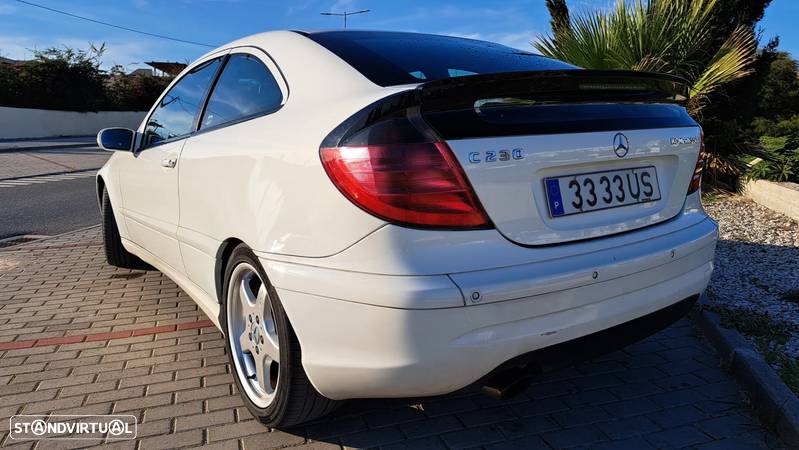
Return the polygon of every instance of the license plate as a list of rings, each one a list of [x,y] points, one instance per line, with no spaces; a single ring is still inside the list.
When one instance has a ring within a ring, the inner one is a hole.
[[[545,178],[544,182],[551,216],[558,217],[659,200],[661,198],[656,170],[654,166],[641,167]]]

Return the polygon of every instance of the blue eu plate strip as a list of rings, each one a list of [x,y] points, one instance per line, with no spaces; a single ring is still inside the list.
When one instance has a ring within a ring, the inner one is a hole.
[[[547,193],[550,211],[553,217],[564,215],[563,204],[559,187],[559,183],[557,179],[546,179]]]

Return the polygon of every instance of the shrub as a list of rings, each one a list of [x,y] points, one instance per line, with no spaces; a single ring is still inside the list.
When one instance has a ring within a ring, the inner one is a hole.
[[[747,175],[749,178],[764,179],[772,181],[784,182],[786,181],[799,182],[799,154],[797,136],[762,136],[760,142],[766,153],[766,157],[764,160],[752,165]]]
[[[158,97],[165,89],[170,82],[172,78],[164,77],[156,77],[139,74],[127,75],[123,73],[120,66],[115,66],[111,72],[106,84],[106,94],[109,108],[123,110],[133,110],[140,111],[149,109]]]
[[[69,48],[51,48],[33,53],[35,58],[20,65],[0,64],[0,105],[14,107],[77,111],[120,110],[147,110],[170,81],[170,78],[152,77],[141,75],[125,75],[119,67],[114,67],[109,75],[100,69],[101,57],[105,50],[105,45],[98,47],[90,45],[88,50],[77,50]]]

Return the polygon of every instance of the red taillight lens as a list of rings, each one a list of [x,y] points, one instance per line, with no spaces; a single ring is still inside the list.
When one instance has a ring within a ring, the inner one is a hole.
[[[701,185],[702,177],[702,173],[704,165],[705,153],[704,139],[703,132],[700,136],[700,147],[698,157],[687,192],[687,196],[695,192],[700,189]]]
[[[414,226],[456,228],[477,228],[490,226],[490,222],[447,144],[440,142],[334,147],[320,148],[321,158],[328,175],[341,192],[355,204],[370,213],[391,222]]]

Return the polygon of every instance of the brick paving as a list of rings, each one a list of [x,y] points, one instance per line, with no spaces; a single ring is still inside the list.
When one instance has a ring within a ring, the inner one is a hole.
[[[701,449],[780,448],[779,442],[754,419],[733,380],[719,367],[717,357],[687,320],[625,350],[582,365],[542,376],[519,397],[502,401],[471,392],[420,400],[362,400],[348,402],[331,417],[288,431],[268,430],[250,416],[236,392],[220,333],[203,321],[208,319],[180,289],[159,273],[115,269],[105,265],[97,227],[0,251],[0,344],[0,418],[0,444],[9,448],[89,447],[102,441],[15,441],[8,438],[9,416],[16,414],[133,414],[139,419],[138,440],[109,442],[110,447],[136,449],[200,447],[219,449],[380,447],[385,448],[513,448],[546,449],[569,448],[615,449],[690,448]],[[16,343],[34,342],[25,348],[8,348]]]

